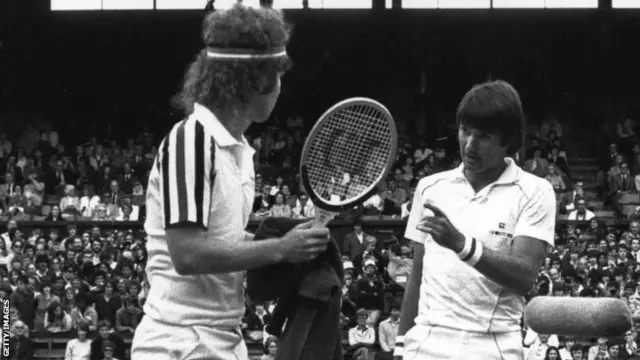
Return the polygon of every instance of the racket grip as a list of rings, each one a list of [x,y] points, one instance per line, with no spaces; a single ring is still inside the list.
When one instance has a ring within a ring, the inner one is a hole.
[[[314,227],[319,228],[325,227],[334,217],[335,213],[330,212],[319,208],[316,208],[316,216],[314,222]]]

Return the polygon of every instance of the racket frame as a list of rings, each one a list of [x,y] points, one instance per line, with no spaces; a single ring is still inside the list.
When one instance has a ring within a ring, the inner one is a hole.
[[[336,214],[359,205],[363,203],[376,193],[378,187],[387,177],[393,167],[396,160],[398,143],[397,128],[393,117],[387,108],[380,103],[372,99],[363,97],[355,97],[341,101],[333,106],[324,113],[314,125],[306,140],[304,145],[300,163],[300,174],[301,180],[309,198],[316,208],[316,217],[318,222],[326,225]],[[308,167],[306,164],[307,150],[309,140],[314,138],[322,128],[322,124],[326,118],[328,118],[346,106],[356,106],[359,105],[365,105],[375,107],[387,117],[391,132],[390,152],[384,171],[378,178],[378,179],[365,193],[354,200],[340,204],[333,204],[329,203],[313,191],[310,185]]]

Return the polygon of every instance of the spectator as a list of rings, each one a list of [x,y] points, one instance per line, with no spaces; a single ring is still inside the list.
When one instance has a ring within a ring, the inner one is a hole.
[[[352,353],[352,358],[356,360],[367,360],[369,356],[369,351],[373,346],[375,342],[375,329],[368,324],[368,318],[369,316],[367,310],[363,309],[359,309],[356,314],[357,320],[357,326],[356,326],[348,331],[350,349],[346,353]]]
[[[130,198],[125,198],[122,203],[122,205],[119,210],[117,215],[115,218],[116,221],[138,221],[139,217],[139,207],[134,205],[133,206]]]
[[[347,234],[344,239],[342,246],[343,254],[348,255],[350,260],[357,255],[362,253],[365,249],[365,239],[373,236],[369,234],[364,232],[362,228],[363,222],[361,218],[355,218],[353,226],[353,231]]]
[[[107,206],[103,203],[102,203],[98,205],[94,214],[93,221],[112,221],[113,217],[109,214]]]
[[[274,201],[269,211],[269,215],[267,216],[274,217],[283,217],[288,218],[292,217],[292,212],[290,207],[286,204],[285,199],[284,193],[281,191],[277,191],[273,197]]]
[[[42,292],[36,295],[36,305],[34,325],[34,331],[41,331],[45,329],[45,320],[46,314],[48,310],[52,303],[61,303],[60,298],[57,296],[51,293],[52,287],[51,283],[47,282],[44,282],[41,287]]]
[[[269,325],[272,321],[272,315],[266,311],[264,303],[255,303],[254,306],[254,310],[249,313],[246,320],[247,327],[246,332],[247,337],[254,341],[263,341],[264,331],[265,327]]]
[[[9,340],[8,353],[12,355],[11,359],[22,360],[31,360],[34,356],[34,350],[35,348],[33,342],[28,335],[29,328],[22,320],[17,320],[13,323],[12,330]]]
[[[100,202],[100,197],[94,194],[93,187],[91,186],[85,186],[83,189],[83,195],[80,199],[80,208],[81,216],[85,218],[92,218],[97,206]]]
[[[564,340],[564,347],[560,348],[559,351],[559,360],[573,360],[572,351],[572,350],[576,345],[576,341],[574,337],[569,336],[565,336],[562,340]]]
[[[562,193],[566,191],[567,185],[564,180],[562,174],[558,170],[554,164],[549,164],[548,167],[546,178],[552,185],[556,193]]]
[[[266,340],[265,345],[265,354],[261,356],[260,360],[274,360],[278,347],[278,342],[277,338],[273,337],[270,337]]]
[[[59,205],[53,205],[49,214],[46,216],[45,221],[51,222],[55,222],[64,221],[62,217],[61,209],[60,209]]]
[[[70,315],[63,310],[59,302],[55,302],[51,303],[47,309],[44,320],[45,330],[52,334],[69,332],[73,329],[74,325]]]
[[[397,254],[392,250],[387,252],[389,260],[387,271],[390,279],[396,284],[404,288],[411,274],[413,263],[412,255],[409,246],[404,245],[399,247],[399,254]]]
[[[116,358],[114,356],[115,349],[115,345],[109,341],[105,341],[102,347],[102,351],[104,355],[104,360],[120,360]]]
[[[544,357],[544,360],[560,360],[560,357],[558,348],[553,346],[549,346],[546,351],[546,353]]]
[[[399,320],[400,314],[400,307],[397,303],[393,305],[392,304],[389,318],[381,322],[378,329],[379,335],[378,337],[380,346],[382,353],[378,353],[378,359],[392,359],[395,346],[396,337],[398,333]]]
[[[637,343],[635,339],[635,335],[634,331],[626,331],[624,338],[624,344],[621,350],[623,356],[627,356],[629,358],[640,357],[640,352],[638,348]]]
[[[12,267],[11,265],[13,257],[14,256],[12,251],[8,248],[7,243],[7,242],[4,238],[0,238],[0,267],[2,267],[3,266],[7,268],[7,271],[11,271]]]
[[[15,191],[15,187],[18,186],[14,180],[14,173],[12,172],[6,172],[4,178],[4,183],[0,185],[0,197],[5,203],[7,202],[7,198],[13,196],[13,195]]]
[[[608,353],[606,353],[605,358],[607,358],[610,360],[622,360],[623,355],[620,350],[621,345],[616,342],[609,345]]]
[[[536,149],[533,153],[533,157],[530,159],[525,161],[524,170],[536,175],[540,177],[546,177],[548,169],[549,164],[547,160],[542,157],[542,150]]]
[[[48,173],[45,177],[45,190],[47,194],[56,194],[60,193],[63,189],[65,185],[70,184],[75,184],[75,180],[69,171],[65,167],[65,161],[61,160],[56,161],[54,169]]]
[[[65,289],[64,290],[64,295],[61,302],[61,306],[62,306],[64,311],[70,314],[71,314],[76,307],[75,297],[76,297],[74,289],[69,285],[70,286]]]
[[[85,360],[90,357],[91,349],[91,342],[88,338],[89,329],[87,324],[83,323],[78,325],[77,332],[77,337],[71,340],[67,343],[64,360]]]
[[[363,275],[356,283],[356,303],[358,307],[366,310],[368,314],[367,324],[372,327],[373,327],[377,324],[384,306],[384,285],[381,278],[376,273],[377,270],[376,261],[370,258],[364,261],[364,271]]]
[[[139,183],[138,179],[135,175],[130,163],[125,161],[123,168],[123,173],[119,176],[118,183],[122,185],[122,190],[125,195],[129,195],[133,193],[134,184]]]
[[[589,221],[595,218],[595,214],[591,211],[586,208],[586,202],[584,198],[576,198],[575,203],[575,210],[571,211],[568,216],[568,220],[581,221]]]
[[[608,338],[604,337],[599,337],[597,340],[597,344],[593,346],[590,347],[588,351],[588,360],[596,360],[599,354],[606,354],[608,358],[608,342],[609,342]]]
[[[355,318],[357,309],[357,294],[354,281],[353,280],[353,274],[348,271],[348,267],[345,265],[345,273],[343,282],[342,291],[343,299],[341,307],[341,314],[346,317],[346,325],[349,325],[351,318]]]
[[[136,298],[126,297],[123,302],[123,307],[116,311],[116,324],[115,329],[119,332],[124,336],[133,336],[134,332],[140,321],[142,317],[142,311],[138,307],[138,302]]]
[[[143,185],[138,180],[134,185],[132,192],[132,195],[131,202],[133,206],[137,206],[141,207],[144,205],[145,199],[145,195]]]
[[[101,321],[98,325],[98,334],[100,335],[91,341],[91,351],[90,360],[105,360],[104,345],[109,343],[112,347],[114,357],[121,360],[125,358],[125,350],[126,352],[125,344],[121,336],[111,331],[111,324],[106,321]]]
[[[90,304],[91,299],[87,295],[87,293],[83,291],[76,294],[75,299],[75,307],[71,312],[71,316],[73,323],[73,328],[77,328],[81,323],[85,323],[88,325],[90,333],[98,329],[98,315],[96,311]]]
[[[386,259],[376,249],[378,241],[374,236],[368,236],[364,241],[364,247],[361,252],[352,257],[352,261],[355,268],[358,274],[362,274],[365,272],[365,268],[364,264],[368,259],[372,259],[375,263],[377,275],[382,275],[386,266]]]
[[[17,279],[16,284],[16,288],[12,294],[11,303],[17,306],[22,319],[27,326],[32,330],[34,326],[35,314],[35,293],[27,287],[29,281],[27,275],[20,275]]]
[[[21,186],[15,186],[14,189],[13,194],[7,197],[5,202],[6,207],[4,211],[13,215],[14,216],[26,212],[29,208],[29,201],[27,197],[23,193]]]
[[[315,218],[315,208],[313,204],[309,199],[307,194],[303,193],[298,193],[298,199],[295,206],[292,211],[293,217],[299,219],[308,219]]]
[[[122,300],[119,295],[114,293],[114,285],[110,282],[106,282],[104,287],[104,291],[101,295],[97,297],[96,302],[96,310],[98,317],[99,321],[106,320],[110,323],[116,324],[116,314],[118,310],[122,307]]]
[[[273,202],[273,197],[271,194],[271,185],[267,184],[263,184],[263,186],[261,190],[260,195],[256,195],[256,197],[253,206],[253,211],[256,212],[261,209],[269,209]]]
[[[572,178],[569,166],[565,157],[560,156],[560,150],[557,146],[552,146],[549,153],[548,157],[548,161],[550,165],[555,165],[559,171],[567,176],[567,177]]]
[[[115,180],[111,180],[109,189],[107,205],[114,205],[116,209],[122,206],[122,202],[125,196],[124,192],[120,190],[120,185],[118,180],[113,179]]]
[[[539,334],[536,339],[533,343],[529,348],[526,358],[526,360],[544,360],[547,353],[547,350],[551,347],[556,348],[549,344],[550,335],[544,334]],[[526,344],[526,338],[525,340],[525,346]]]
[[[76,216],[82,215],[81,208],[80,200],[75,194],[75,186],[71,184],[65,186],[64,191],[65,196],[61,198],[60,203],[60,209],[62,209],[62,213],[69,217],[66,219],[72,219]]]

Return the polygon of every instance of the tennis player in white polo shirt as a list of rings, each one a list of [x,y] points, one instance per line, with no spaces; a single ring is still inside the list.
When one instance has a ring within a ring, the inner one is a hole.
[[[404,236],[416,243],[413,270],[406,288],[395,354],[407,360],[442,360],[446,359],[519,360],[524,358],[520,325],[524,304],[524,296],[532,287],[549,248],[553,245],[556,210],[555,195],[550,182],[521,170],[510,158],[523,144],[524,117],[521,102],[515,89],[503,80],[476,85],[464,96],[457,110],[458,136],[462,162],[458,168],[430,176],[419,181]]]
[[[147,251],[149,256],[146,270],[151,287],[144,308],[145,316],[136,330],[132,347],[132,360],[165,360],[186,359],[247,360],[248,356],[240,329],[245,302],[243,285],[244,270],[286,261],[299,262],[309,261],[325,250],[329,240],[327,229],[311,229],[311,223],[300,225],[282,238],[252,242],[252,235],[245,232],[254,199],[254,153],[243,134],[252,122],[265,122],[272,111],[280,92],[280,76],[290,64],[285,49],[289,34],[281,13],[271,9],[249,7],[239,4],[228,9],[209,14],[204,23],[205,46],[187,71],[179,100],[188,115],[187,119],[176,124],[163,141],[150,176],[147,194],[147,217],[145,228],[148,235]]]

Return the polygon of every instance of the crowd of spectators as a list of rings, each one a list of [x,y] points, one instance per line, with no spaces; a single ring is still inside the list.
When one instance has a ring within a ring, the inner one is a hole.
[[[11,299],[11,355],[17,359],[30,359],[34,350],[33,338],[67,335],[66,359],[127,359],[127,343],[141,319],[148,286],[144,271],[146,259],[145,235],[140,224],[145,218],[144,195],[147,175],[157,151],[157,141],[151,133],[145,133],[124,142],[91,140],[77,146],[72,155],[61,145],[55,132],[42,132],[30,146],[15,146],[5,135],[0,135],[0,166],[4,174],[0,190],[1,215],[7,220],[6,232],[0,234],[0,298]],[[363,230],[364,218],[385,216],[400,219],[408,215],[415,186],[422,177],[458,166],[460,161],[455,150],[442,140],[413,142],[401,136],[397,162],[392,173],[375,195],[358,208],[340,215],[354,224],[352,231],[337,239],[341,249],[345,271],[343,290],[342,321],[347,355],[360,359],[390,358],[394,346],[404,288],[412,268],[412,243],[393,235],[384,236]],[[640,275],[640,220],[630,221],[628,232],[605,226],[587,209],[582,180],[574,181],[568,161],[562,124],[552,116],[547,116],[517,160],[525,170],[549,180],[557,192],[559,213],[573,220],[590,220],[585,228],[574,224],[557,227],[556,244],[541,270],[537,284],[529,296],[613,296],[627,301],[636,319],[640,321],[640,299],[636,284]],[[253,217],[259,219],[267,216],[311,218],[316,212],[300,184],[295,167],[304,141],[305,125],[303,119],[291,118],[281,128],[269,127],[249,140],[256,149],[256,194]],[[622,339],[571,339],[524,329],[527,359],[628,359],[634,356],[640,358],[635,329]],[[247,298],[247,309],[243,325],[245,337],[264,346],[264,360],[273,359],[279,341],[264,330],[270,322],[274,303],[256,303]],[[635,155],[640,147],[627,141],[625,146]],[[25,226],[30,220],[44,220],[41,227]],[[104,221],[87,224],[75,220]],[[595,346],[583,346],[594,340]]]

